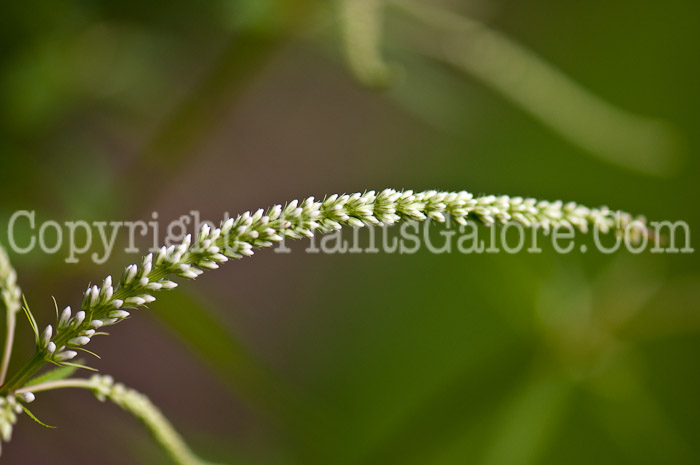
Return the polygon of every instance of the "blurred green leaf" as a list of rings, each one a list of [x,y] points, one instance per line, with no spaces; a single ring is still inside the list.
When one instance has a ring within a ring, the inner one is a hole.
[[[61,366],[50,370],[33,378],[25,384],[29,386],[51,381],[56,381],[61,380],[67,378],[73,374],[79,367],[73,366]]]

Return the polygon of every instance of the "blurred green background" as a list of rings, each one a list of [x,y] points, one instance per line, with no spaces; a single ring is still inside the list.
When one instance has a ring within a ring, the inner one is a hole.
[[[212,0],[205,2],[24,1],[4,4],[0,18],[0,154],[0,217],[5,225],[16,209],[36,210],[37,220],[150,220],[154,210],[163,224],[193,210],[212,220],[304,196],[382,188],[460,190],[571,200],[644,214],[651,219],[686,220],[694,233],[699,225],[700,4],[693,0],[587,2],[488,0],[434,3],[473,16],[531,50],[594,93],[620,108],[669,121],[681,136],[680,167],[669,176],[644,175],[606,162],[578,147],[473,77],[414,51],[406,39],[426,31],[394,10],[386,11],[384,56],[401,67],[400,80],[383,92],[359,86],[345,62],[336,5],[312,0]],[[700,264],[694,254],[573,253],[561,256],[546,246],[542,254],[306,254],[303,240],[288,255],[266,250],[159,296],[154,304],[91,345],[103,358],[90,364],[151,397],[203,458],[222,463],[327,465],[422,464],[534,465],[539,464],[700,464]],[[138,422],[114,406],[98,403],[89,392],[57,391],[40,395],[31,410],[57,430],[48,430],[22,417],[11,444],[3,446],[3,463],[106,464],[170,463]],[[10,253],[31,308],[43,325],[53,321],[52,294],[61,305],[79,306],[83,288],[137,260],[120,248],[104,266],[83,257],[78,264],[65,264],[65,249],[54,255]],[[31,331],[21,324],[12,369],[32,354]]]

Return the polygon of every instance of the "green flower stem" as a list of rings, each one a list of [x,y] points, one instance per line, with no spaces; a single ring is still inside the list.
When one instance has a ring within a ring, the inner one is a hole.
[[[75,388],[96,389],[96,383],[88,379],[80,379],[76,378],[74,379],[68,379],[55,381],[51,381],[39,384],[24,387],[16,390],[15,393],[18,394],[29,392],[35,393],[65,388]]]
[[[33,376],[36,372],[44,366],[46,362],[46,353],[42,351],[37,351],[27,363],[9,380],[0,392],[0,395],[6,395],[14,390],[18,387],[24,386]]]

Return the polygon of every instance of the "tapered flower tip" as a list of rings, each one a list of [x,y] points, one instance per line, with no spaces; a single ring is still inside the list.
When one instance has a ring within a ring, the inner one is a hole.
[[[112,318],[124,319],[130,316],[129,312],[122,310],[117,310],[110,312],[108,316]]]
[[[71,314],[71,307],[67,306],[62,312],[59,319],[58,326],[63,326],[67,323],[70,318]]]
[[[82,311],[77,312],[74,318],[75,322],[75,325],[78,326],[82,324],[85,318],[85,312],[81,310]]]
[[[68,344],[74,346],[80,346],[88,344],[90,341],[90,337],[86,336],[78,336],[80,337],[73,338],[68,341]]]
[[[63,361],[70,360],[77,356],[77,352],[75,351],[70,350],[66,350],[61,352],[54,357],[56,361]]]
[[[53,330],[51,325],[47,325],[42,334],[42,342],[44,346],[47,346],[50,341],[53,334]]]

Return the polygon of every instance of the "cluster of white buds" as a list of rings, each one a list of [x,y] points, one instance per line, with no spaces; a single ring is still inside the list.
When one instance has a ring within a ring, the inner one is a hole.
[[[86,345],[96,333],[94,329],[86,327],[86,313],[82,309],[73,315],[69,305],[60,314],[56,323],[55,335],[53,325],[47,325],[41,335],[39,343],[40,349],[45,351],[47,357],[57,363],[66,362],[76,357],[78,353],[72,349]]]
[[[144,306],[154,301],[153,292],[163,289],[172,289],[178,285],[167,277],[173,275],[192,280],[208,269],[215,269],[228,260],[252,255],[257,248],[269,247],[285,238],[311,237],[316,233],[328,233],[346,226],[361,227],[368,225],[387,226],[402,220],[429,220],[445,222],[448,216],[463,226],[471,219],[487,225],[515,221],[529,227],[547,229],[564,226],[574,227],[584,232],[591,226],[605,232],[613,229],[622,230],[633,220],[644,221],[627,214],[618,214],[606,208],[592,209],[571,203],[539,201],[529,198],[490,195],[477,198],[467,191],[455,192],[424,191],[419,193],[386,189],[382,191],[329,196],[321,201],[309,198],[251,213],[247,212],[223,222],[219,229],[204,225],[194,241],[188,234],[180,244],[162,248],[155,254],[148,254],[139,265],[134,264],[127,266],[117,284],[108,276],[101,284],[89,287],[84,294],[81,311],[71,318],[69,309],[60,317],[56,338],[52,347],[49,327],[45,348],[50,353],[56,352],[54,360],[66,360],[75,356],[73,348],[85,345],[100,327],[116,323],[130,317],[127,310]],[[59,338],[64,327],[65,337]]]
[[[102,375],[96,374],[90,377],[90,381],[93,387],[93,392],[97,398],[101,401],[105,401],[110,395],[115,383],[113,377],[109,375]]]
[[[5,442],[9,442],[11,439],[13,428],[17,421],[17,416],[23,412],[23,409],[20,403],[16,397],[12,395],[5,396],[0,396],[0,438]],[[34,399],[34,396],[32,395],[28,397],[30,403]]]
[[[3,247],[0,247],[0,301],[8,312],[15,313],[21,309],[21,290],[17,283],[17,276],[15,271],[10,264],[9,259]]]
[[[90,381],[93,392],[100,401],[104,401],[108,399],[120,406],[129,410],[145,400],[150,403],[145,395],[127,387],[121,383],[115,382],[112,376],[108,375],[101,375],[97,374],[90,377]]]

